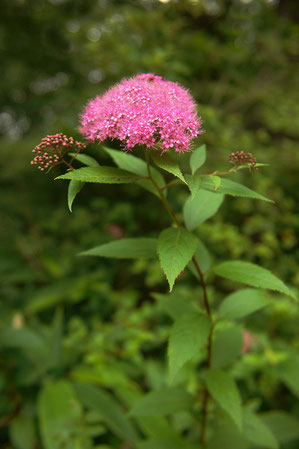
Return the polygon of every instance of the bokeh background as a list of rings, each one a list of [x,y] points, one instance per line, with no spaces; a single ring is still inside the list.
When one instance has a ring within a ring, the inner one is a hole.
[[[168,217],[160,215],[158,199],[132,186],[86,185],[76,199],[72,215],[66,206],[67,182],[53,180],[60,172],[58,168],[45,175],[30,165],[31,151],[45,135],[61,132],[78,137],[79,114],[87,100],[123,78],[144,72],[151,72],[184,84],[196,99],[205,132],[197,142],[207,144],[207,171],[228,168],[228,155],[235,150],[249,151],[269,166],[252,173],[243,172],[234,178],[274,200],[275,204],[227,198],[218,215],[201,226],[199,235],[216,260],[239,259],[251,261],[270,269],[293,288],[299,288],[298,255],[298,171],[299,97],[298,67],[299,45],[298,5],[296,0],[1,0],[0,7],[0,134],[1,185],[0,290],[0,391],[0,447],[4,449],[35,449],[47,447],[40,440],[38,396],[44,382],[50,379],[75,379],[107,387],[120,397],[138,383],[148,390],[164,383],[166,340],[169,322],[151,295],[152,291],[167,293],[167,285],[157,263],[78,258],[78,252],[104,242],[124,236],[155,235],[168,224]],[[259,397],[261,410],[286,409],[299,416],[299,407],[287,387],[274,375],[275,365],[289,352],[299,350],[298,307],[284,298],[277,296],[274,308],[250,320],[248,326],[259,342],[254,353],[245,354],[239,367],[246,400]],[[121,447],[98,417],[88,416],[82,448],[108,448]],[[211,279],[210,291],[216,302],[232,285]],[[104,164],[111,163],[99,146],[89,145],[86,151]],[[177,289],[188,296],[196,286],[185,273]],[[174,189],[170,198],[178,211],[187,195],[179,189]],[[65,444],[54,448],[75,447],[72,435]],[[284,448],[296,448],[298,443],[286,440]],[[191,389],[196,380],[190,376]]]

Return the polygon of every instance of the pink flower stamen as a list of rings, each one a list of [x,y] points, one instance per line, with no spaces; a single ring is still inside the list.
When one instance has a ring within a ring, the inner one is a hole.
[[[81,116],[81,125],[80,132],[90,141],[103,141],[108,138],[120,140],[124,145],[124,150],[130,150],[137,145],[144,145],[149,148],[158,144],[163,151],[172,148],[178,152],[188,151],[193,138],[202,133],[200,119],[197,115],[195,102],[189,92],[177,83],[165,80],[151,73],[137,75],[132,78],[123,80],[101,96],[97,96],[89,101]]]

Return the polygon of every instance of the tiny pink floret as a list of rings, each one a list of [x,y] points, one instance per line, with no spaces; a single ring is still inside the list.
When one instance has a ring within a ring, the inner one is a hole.
[[[144,145],[149,148],[158,144],[163,151],[171,148],[178,152],[188,151],[193,138],[202,133],[201,126],[201,121],[196,112],[196,104],[189,92],[177,83],[165,80],[151,73],[137,75],[132,78],[123,80],[118,84],[114,86],[101,96],[97,96],[89,101],[81,116],[81,125],[80,132],[90,141],[103,141],[108,138],[120,140],[124,145],[124,150],[130,150],[137,145]]]

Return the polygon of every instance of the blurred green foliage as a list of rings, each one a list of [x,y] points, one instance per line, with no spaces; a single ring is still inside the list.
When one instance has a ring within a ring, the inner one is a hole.
[[[136,432],[119,418],[119,409],[111,418],[80,400],[80,388],[70,387],[70,382],[80,382],[103,387],[115,398],[126,408],[132,407],[143,391],[164,387],[166,380],[166,348],[170,319],[166,301],[154,299],[151,292],[167,293],[167,285],[158,265],[148,261],[129,262],[77,257],[78,252],[121,236],[153,236],[168,224],[168,217],[160,215],[157,198],[133,186],[85,186],[76,199],[72,214],[67,210],[66,183],[51,179],[61,173],[57,168],[44,177],[30,166],[31,150],[45,134],[60,132],[77,136],[78,115],[86,101],[123,77],[142,72],[153,72],[188,87],[196,99],[206,133],[198,141],[207,143],[207,170],[226,168],[228,155],[235,150],[251,151],[260,162],[271,164],[256,173],[238,173],[235,178],[274,200],[275,205],[240,199],[226,199],[219,214],[199,227],[199,236],[217,260],[242,258],[272,270],[291,286],[299,287],[298,260],[298,188],[296,170],[298,166],[299,94],[298,76],[299,32],[296,2],[291,0],[127,0],[1,0],[0,46],[2,66],[0,74],[1,187],[0,324],[1,359],[0,364],[0,444],[2,449],[125,448],[120,442],[123,435]],[[293,395],[298,396],[299,350],[298,308],[285,298],[275,295],[273,307],[246,318],[245,325],[253,339],[250,350],[240,357],[235,368],[244,402],[265,412],[265,420],[274,430],[285,416],[266,414],[270,410],[286,410],[299,418],[299,407]],[[198,439],[198,427],[192,413],[176,412],[171,422],[143,420],[137,423],[142,434],[154,440],[172,432],[175,436],[184,433],[190,441]],[[202,294],[193,280],[186,273],[172,294],[173,300]],[[209,289],[216,305],[233,287],[232,283],[210,278]],[[196,391],[200,382],[193,367],[188,366],[178,381],[187,383],[190,392]],[[289,434],[279,434],[284,449],[298,448],[298,436],[289,422]],[[175,209],[179,209],[187,196],[175,187],[169,195]],[[46,396],[64,398],[52,408],[59,411],[50,416],[44,406]],[[107,155],[95,145],[90,145],[87,152],[99,160],[110,162]],[[48,435],[49,419],[57,430],[57,435]],[[282,364],[291,364],[288,376],[280,372]],[[70,401],[73,405],[72,415],[64,416]]]

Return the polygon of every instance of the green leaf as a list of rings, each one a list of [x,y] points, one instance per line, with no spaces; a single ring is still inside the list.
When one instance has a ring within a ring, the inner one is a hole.
[[[154,416],[169,415],[184,410],[189,410],[192,405],[194,400],[192,396],[180,387],[166,387],[161,389],[155,390],[147,394],[135,404],[130,412],[130,415],[135,416]]]
[[[217,193],[222,194],[228,194],[233,196],[246,197],[256,199],[265,200],[263,201],[273,202],[273,201],[243,185],[225,178],[221,178],[221,185],[217,188]],[[215,185],[213,181],[210,177],[205,177],[202,182],[202,188],[211,191],[215,191]]]
[[[202,179],[200,176],[196,175],[194,175],[186,174],[185,177],[188,187],[191,193],[191,199],[193,200],[196,195],[200,189],[201,187]]]
[[[210,178],[212,181],[214,186],[213,190],[215,191],[218,190],[222,182],[222,179],[218,176],[211,176]]]
[[[170,379],[171,378],[172,381],[176,374],[183,365],[202,350],[205,345],[209,335],[210,327],[210,323],[208,317],[200,313],[195,312],[191,313],[186,313],[177,318],[171,329],[170,333],[168,349]]]
[[[192,445],[186,444],[186,440],[182,441],[181,439],[177,438],[175,441],[167,439],[154,439],[146,441],[141,442],[137,444],[138,449],[180,449],[184,448],[185,449],[200,449],[198,445]]]
[[[247,439],[256,445],[261,446],[264,448],[275,449],[279,448],[278,442],[268,426],[265,424],[259,416],[246,409],[243,414],[244,426],[244,433]]]
[[[210,268],[211,264],[211,257],[209,252],[205,245],[197,238],[197,247],[194,255],[197,262],[199,266],[201,271],[204,273]],[[188,267],[193,274],[199,279],[199,276],[193,262],[191,260],[188,265]]]
[[[232,420],[226,413],[222,411],[218,411],[216,416],[212,423],[213,432],[209,440],[207,445],[207,449],[252,449],[250,444]]]
[[[241,330],[239,327],[233,326],[234,327],[225,328],[218,330],[213,341],[212,348],[212,359],[211,364],[213,368],[221,368],[226,367],[232,364],[237,358],[240,355],[243,344],[243,335]]]
[[[122,169],[133,173],[141,177],[145,177],[148,176],[147,167],[146,163],[141,159],[137,157],[122,150],[115,150],[104,147],[104,149],[109,155],[113,160],[118,167]]]
[[[242,318],[265,307],[270,303],[262,291],[254,289],[243,289],[233,293],[226,297],[220,306],[218,312],[218,318],[221,319],[229,319],[229,320]]]
[[[105,183],[112,184],[131,183],[136,182],[139,178],[131,173],[128,172],[115,167],[98,166],[100,167],[86,167],[71,171],[68,172],[63,175],[59,176],[54,179],[70,179],[85,182]]]
[[[263,413],[260,417],[266,425],[272,432],[278,441],[282,443],[287,443],[294,440],[299,440],[299,420],[293,416],[283,411],[272,411],[267,413]]]
[[[193,313],[197,311],[196,303],[190,300],[190,293],[188,289],[186,293],[189,296],[180,295],[177,289],[167,294],[156,293],[152,293],[152,295],[159,303],[159,307],[166,313],[174,320],[175,320],[185,313]]]
[[[86,154],[79,154],[76,156],[76,153],[69,153],[69,155],[73,157],[75,156],[77,157],[75,159],[87,166],[94,167],[99,165],[98,161],[92,157]]]
[[[197,243],[196,237],[186,230],[181,228],[168,228],[161,232],[159,236],[157,248],[161,266],[168,280],[171,292],[176,278],[184,269],[192,257],[196,249]]]
[[[15,418],[11,423],[9,427],[10,439],[15,449],[36,449],[36,441],[34,424],[34,420],[32,416],[28,416],[24,414],[21,414]]]
[[[157,240],[153,238],[128,238],[124,239],[117,240],[101,245],[100,245],[80,253],[79,255],[84,256],[91,256],[108,257],[122,259],[155,258],[157,255]]]
[[[147,166],[145,161],[124,151],[120,150],[115,150],[104,148],[104,150],[108,153],[115,163],[119,168],[135,174],[143,178],[148,176]],[[136,181],[136,184],[148,191],[159,197],[157,190],[153,184],[149,179],[140,179]],[[160,172],[153,167],[151,167],[151,174],[154,179],[159,187],[164,187],[165,183],[164,179]],[[164,193],[166,194],[166,190]]]
[[[291,390],[293,394],[299,397],[299,356],[293,356],[283,362],[278,366],[279,376],[286,386]]]
[[[184,213],[184,219],[186,226],[188,230],[192,230],[196,228],[205,221],[211,217],[216,213],[222,202],[225,196],[215,192],[211,192],[204,190],[199,190],[193,198],[188,198],[185,203],[183,211]]]
[[[83,187],[85,183],[80,181],[72,180],[71,180],[69,184],[68,191],[68,206],[70,211],[72,212],[72,205],[74,200],[77,195],[81,190]]]
[[[296,299],[296,297],[286,285],[278,278],[268,270],[252,263],[240,261],[228,261],[220,264],[213,268],[213,270],[217,275],[236,282],[240,282],[251,286],[278,291]]]
[[[98,412],[102,419],[111,430],[114,433],[126,441],[133,443],[137,443],[137,435],[132,425],[123,412],[121,407],[112,396],[105,391],[100,389],[100,388],[89,385],[76,383],[74,387],[79,399],[83,405]]]
[[[35,366],[35,370],[41,371],[47,369],[53,365],[53,361],[49,355],[49,347],[45,338],[36,332],[31,329],[24,327],[19,329],[15,329],[11,327],[8,327],[0,333],[0,339],[2,346],[7,347],[14,347],[20,349],[23,353],[31,362]]]
[[[81,408],[75,396],[71,385],[65,381],[60,381],[55,383],[46,385],[39,394],[38,403],[38,414],[43,444],[45,449],[59,449],[67,443],[75,447],[81,422]]]
[[[182,182],[186,183],[184,176],[183,176],[179,167],[179,164],[170,157],[169,154],[165,153],[160,154],[158,151],[151,151],[151,156],[156,165],[160,168],[172,174],[181,180]]]
[[[235,382],[233,378],[229,373],[223,371],[211,369],[206,372],[206,384],[209,392],[215,401],[228,413],[239,429],[242,429],[242,417],[241,400],[238,389]]]
[[[193,151],[190,157],[190,162],[189,160],[191,170],[193,175],[205,162],[206,158],[206,145],[202,145],[197,149]]]

